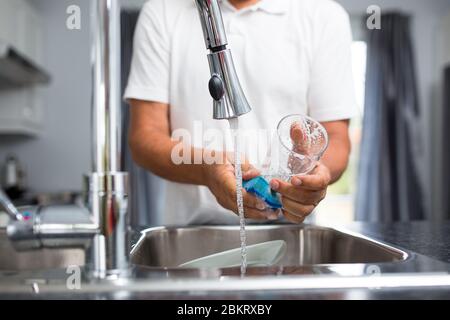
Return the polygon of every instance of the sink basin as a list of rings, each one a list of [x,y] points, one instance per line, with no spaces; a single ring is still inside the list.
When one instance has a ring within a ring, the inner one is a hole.
[[[247,241],[249,245],[278,240],[284,240],[287,245],[287,251],[283,258],[276,265],[289,267],[317,265],[350,264],[389,263],[404,261],[408,258],[408,254],[400,250],[364,237],[329,228],[314,226],[306,226],[280,225],[278,226],[248,226],[247,231]],[[178,269],[183,263],[210,255],[234,249],[240,247],[239,227],[195,227],[191,228],[157,228],[146,230],[131,252],[131,263],[141,266],[156,268],[169,268]]]
[[[351,232],[316,226],[273,225],[269,226],[251,226],[247,228],[249,245],[271,242],[283,243],[283,256],[274,266],[250,267],[243,279],[239,268],[216,267],[199,269],[179,268],[183,263],[239,247],[239,227],[201,227],[155,228],[146,230],[141,233],[130,234],[136,244],[130,254],[133,265],[121,278],[94,279],[88,269],[82,268],[82,285],[80,290],[68,290],[66,265],[84,265],[84,253],[77,250],[41,250],[37,252],[17,253],[10,246],[4,233],[0,232],[0,299],[132,299],[185,299],[189,297],[200,298],[265,299],[273,297],[284,299],[289,296],[296,298],[311,298],[311,294],[321,294],[334,299],[338,297],[361,298],[361,294],[386,293],[388,298],[394,289],[401,289],[415,297],[411,290],[440,289],[448,296],[450,281],[447,263],[437,261],[413,252],[405,251]]]
[[[70,266],[85,266],[85,254],[84,250],[78,249],[44,249],[35,251],[23,252],[17,252],[12,246],[7,236],[5,228],[0,228],[0,271],[30,271],[52,269],[64,269]]]
[[[277,226],[248,226],[247,231],[247,245],[253,245],[271,241],[282,240],[286,243],[286,252],[275,266],[289,267],[346,264],[391,263],[407,260],[408,254],[396,248],[356,235],[329,228],[305,225],[301,226],[281,225]],[[227,227],[194,227],[172,228],[156,228],[145,230],[131,252],[131,262],[135,265],[159,269],[163,268],[180,269],[180,265],[193,260],[230,250],[240,247],[239,227]],[[84,266],[86,258],[85,250],[80,249],[43,249],[35,251],[17,252],[12,246],[8,239],[4,228],[0,228],[0,271],[29,271],[53,269],[64,269],[69,266]]]

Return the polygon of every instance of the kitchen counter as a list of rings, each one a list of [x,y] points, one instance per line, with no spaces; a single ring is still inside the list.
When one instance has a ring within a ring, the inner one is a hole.
[[[363,223],[353,223],[345,227],[353,231],[358,232],[374,239],[388,243],[398,247],[412,251],[440,261],[450,263],[450,221],[446,221],[441,223],[433,223],[417,221],[417,222],[385,224]]]
[[[382,273],[373,275],[367,274],[362,265],[298,267],[296,272],[277,273],[267,276],[251,276],[243,280],[238,277],[231,278],[217,270],[192,272],[187,278],[180,277],[177,272],[163,270],[150,272],[133,267],[132,276],[115,282],[90,280],[86,273],[83,277],[82,290],[67,290],[65,280],[67,276],[64,270],[50,270],[42,272],[25,272],[0,274],[0,299],[169,299],[390,299],[450,299],[450,241],[450,222],[435,224],[423,222],[405,223],[387,224],[353,223],[344,227],[346,229],[411,252],[418,253],[412,261],[396,267],[396,274],[390,274],[394,269],[378,264]],[[324,284],[323,288],[316,287],[319,283]],[[435,260],[422,259],[421,255]],[[356,276],[362,271],[363,276]],[[404,270],[399,273],[399,268]]]

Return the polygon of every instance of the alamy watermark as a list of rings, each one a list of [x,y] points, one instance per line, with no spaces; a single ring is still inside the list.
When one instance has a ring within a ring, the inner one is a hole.
[[[69,5],[66,10],[66,14],[68,15],[66,21],[66,28],[69,30],[81,30],[81,9],[79,6],[75,5]]]
[[[81,14],[81,10],[80,6],[74,4],[67,7],[66,12],[67,16],[66,23],[66,28],[69,30],[81,30],[82,26]],[[377,5],[370,5],[366,11],[368,16],[366,21],[366,25],[369,30],[381,30],[381,7]]]
[[[80,266],[70,266],[66,268],[66,273],[68,276],[66,280],[66,286],[68,290],[81,290],[81,278],[82,274]]]
[[[382,26],[381,25],[381,7],[377,5],[372,5],[367,8],[367,12],[368,16],[366,21],[366,25],[369,30],[380,30]]]
[[[279,150],[273,150],[281,145],[274,142],[277,136],[275,130],[257,129],[241,129],[238,134],[235,130],[229,130],[218,128],[207,128],[202,121],[194,121],[191,130],[185,129],[177,129],[172,132],[172,141],[177,143],[172,149],[171,156],[172,164],[179,165],[224,164],[233,159],[225,155],[235,151],[234,144],[235,138],[239,139],[241,155],[253,155],[252,163],[257,164],[263,164],[267,159],[271,151],[274,156]]]

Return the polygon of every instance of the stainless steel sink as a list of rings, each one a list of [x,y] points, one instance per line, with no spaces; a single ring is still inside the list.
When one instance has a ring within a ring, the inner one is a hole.
[[[279,226],[248,226],[247,235],[249,245],[275,240],[284,240],[287,244],[287,252],[277,266],[295,267],[300,266],[369,263],[389,263],[407,260],[408,254],[400,250],[364,237],[328,228],[313,226],[300,226],[283,225]],[[166,268],[177,269],[182,263],[212,254],[234,249],[239,247],[239,227],[186,227],[184,228],[155,228],[144,231],[140,239],[134,247],[131,256],[131,262],[135,265],[156,268]],[[27,271],[53,269],[63,269],[71,265],[85,266],[85,251],[81,249],[44,249],[36,251],[18,252],[13,248],[6,235],[5,229],[0,228],[0,271]]]
[[[185,269],[176,267],[189,260],[239,247],[239,227],[193,227],[149,229],[132,236],[136,243],[131,254],[132,267],[122,277],[100,280],[92,277],[88,269],[82,268],[83,272],[81,288],[74,291],[67,288],[66,265],[84,265],[84,253],[77,250],[64,250],[17,253],[9,245],[4,233],[0,233],[0,299],[74,299],[184,299],[188,297],[201,298],[282,298],[289,296],[311,298],[310,294],[330,294],[335,300],[337,291],[344,297],[352,298],[379,292],[391,293],[390,289],[402,288],[407,292],[429,288],[450,290],[449,264],[425,257],[413,252],[404,251],[351,232],[308,225],[298,226],[280,225],[276,226],[248,226],[248,243],[253,244],[274,240],[284,240],[287,244],[287,253],[277,266],[249,268],[246,277],[242,278],[239,268]]]
[[[84,250],[78,249],[44,249],[35,251],[21,252],[17,252],[11,245],[4,228],[0,228],[0,271],[28,271],[52,269],[63,269],[69,266],[84,266],[85,262],[85,254]]]
[[[364,237],[328,228],[313,226],[300,226],[283,225],[279,226],[251,226],[247,228],[247,237],[249,245],[275,240],[284,240],[287,244],[287,251],[284,257],[277,265],[291,267],[316,265],[386,263],[399,262],[407,259],[408,254],[400,250]],[[194,259],[240,247],[239,238],[239,227],[195,227],[193,228],[157,228],[144,231],[141,238],[133,249],[131,257],[132,263],[142,266],[158,268],[176,268],[181,264]]]

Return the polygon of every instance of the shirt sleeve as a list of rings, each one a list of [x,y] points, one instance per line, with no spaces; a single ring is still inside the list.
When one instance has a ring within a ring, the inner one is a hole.
[[[170,85],[169,81],[170,69],[169,36],[164,21],[164,1],[152,0],[146,3],[141,12],[136,27],[134,38],[133,54],[130,73],[126,90],[124,96],[125,100],[132,99],[169,103],[169,89]]]
[[[349,17],[346,11],[338,4],[333,1],[324,1],[317,9],[315,16],[314,29],[312,63],[310,73],[310,81],[308,91],[308,112],[310,116],[317,120],[322,122],[349,119],[358,114],[358,109],[355,95],[351,53],[352,37]]]

